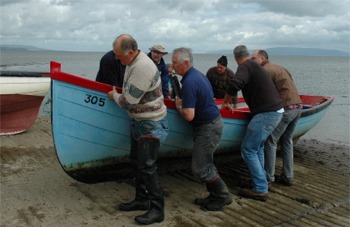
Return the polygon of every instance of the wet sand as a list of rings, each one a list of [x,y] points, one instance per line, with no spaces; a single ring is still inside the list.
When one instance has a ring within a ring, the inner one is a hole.
[[[207,196],[205,186],[199,183],[193,178],[189,168],[189,160],[178,164],[181,168],[174,168],[174,171],[162,171],[168,166],[160,166],[161,176],[161,182],[165,191],[165,221],[151,226],[333,226],[350,226],[349,165],[349,156],[350,148],[348,144],[338,143],[325,143],[318,140],[301,138],[295,146],[295,182],[293,186],[289,187],[273,184],[267,202],[263,202],[241,198],[237,195],[240,180],[248,178],[248,172],[238,153],[216,157],[216,163],[220,173],[228,185],[234,201],[221,212],[211,212],[202,210],[193,203],[194,197]],[[131,179],[93,184],[85,184],[74,180],[65,173],[58,162],[52,142],[50,120],[46,117],[40,117],[34,127],[24,133],[14,136],[1,137],[1,199],[0,203],[1,211],[0,222],[1,226],[137,226],[133,218],[143,212],[122,212],[117,209],[118,204],[133,199],[134,193],[133,183]],[[278,156],[276,170],[277,174],[281,169],[281,160]]]

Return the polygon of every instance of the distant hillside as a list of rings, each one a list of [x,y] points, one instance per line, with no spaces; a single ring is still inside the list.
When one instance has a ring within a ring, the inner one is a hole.
[[[10,50],[27,51],[50,51],[50,50],[38,48],[34,46],[24,45],[0,45],[0,50]]]
[[[324,49],[318,48],[304,48],[282,47],[275,47],[273,48],[268,48],[264,49],[268,52],[269,55],[278,55],[301,56],[350,56],[350,53],[344,52],[344,51]],[[38,48],[34,46],[26,45],[0,45],[0,50],[6,50],[29,51],[51,51],[53,50]],[[216,51],[211,51],[205,52],[208,54],[221,54],[232,55],[232,50],[214,50]],[[249,50],[250,53],[255,50]]]
[[[276,47],[274,48],[267,48],[266,51],[271,55],[289,55],[308,56],[350,56],[350,53],[342,52],[344,51],[315,48],[301,48],[281,47]]]
[[[350,53],[345,52],[337,50],[332,50],[317,48],[303,48],[283,47],[276,47],[272,48],[267,48],[265,49],[269,55],[279,55],[300,56],[350,56]],[[232,50],[220,50],[218,51],[210,51],[206,53],[215,54],[232,54]],[[255,50],[249,50],[250,53],[254,51]]]

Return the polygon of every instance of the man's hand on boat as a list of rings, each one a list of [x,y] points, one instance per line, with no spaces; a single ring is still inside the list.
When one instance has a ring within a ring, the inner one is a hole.
[[[114,85],[112,90],[108,92],[108,97],[112,100],[116,101],[116,103],[120,95],[117,91],[115,86]]]
[[[237,109],[237,105],[232,105],[232,100],[234,96],[231,96],[226,93],[224,99],[223,103],[221,107],[221,109],[231,110],[229,111],[234,112],[235,109]]]
[[[228,110],[230,110],[230,112],[234,112],[235,109],[236,111],[237,107],[232,104],[228,103],[224,103],[221,105],[221,109]]]
[[[117,90],[115,86],[113,86],[113,90],[108,92],[108,97],[113,100],[114,100],[114,94],[118,94]]]

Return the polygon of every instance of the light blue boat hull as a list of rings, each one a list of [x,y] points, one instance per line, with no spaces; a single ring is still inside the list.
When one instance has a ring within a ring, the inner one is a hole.
[[[60,71],[60,64],[52,62],[51,71],[52,84],[51,88],[52,104],[52,128],[54,143],[58,159],[65,171],[75,179],[85,182],[96,182],[110,179],[111,174],[115,178],[122,178],[127,175],[130,144],[129,133],[129,125],[131,117],[113,101],[109,99],[106,92],[112,90],[110,86],[65,73]],[[190,156],[193,144],[192,131],[192,126],[181,117],[176,109],[173,101],[166,100],[168,111],[169,133],[165,142],[161,146],[159,155],[161,159],[185,157]],[[248,124],[250,116],[248,111],[238,111],[234,114],[222,110],[224,129],[217,153],[238,152]],[[300,137],[317,124],[325,113],[326,107],[321,110],[310,112],[304,111],[299,121],[294,135],[296,139]]]

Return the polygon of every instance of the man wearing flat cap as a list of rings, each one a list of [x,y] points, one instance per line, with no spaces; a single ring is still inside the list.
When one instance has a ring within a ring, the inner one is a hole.
[[[225,95],[225,92],[229,84],[230,80],[232,80],[234,76],[234,72],[232,70],[227,67],[228,63],[227,57],[223,55],[217,61],[217,66],[212,67],[207,71],[206,75],[210,82],[212,86],[214,94],[214,98],[221,99],[223,99]],[[232,101],[234,105],[234,109],[238,108],[237,107],[237,97],[234,97]]]
[[[168,74],[168,68],[164,61],[163,56],[167,54],[169,52],[166,52],[164,46],[160,44],[157,44],[148,49],[151,51],[148,54],[149,58],[150,57],[157,67],[159,72],[160,72],[162,85],[162,91],[164,98],[169,98],[169,90],[168,83],[169,79]]]

